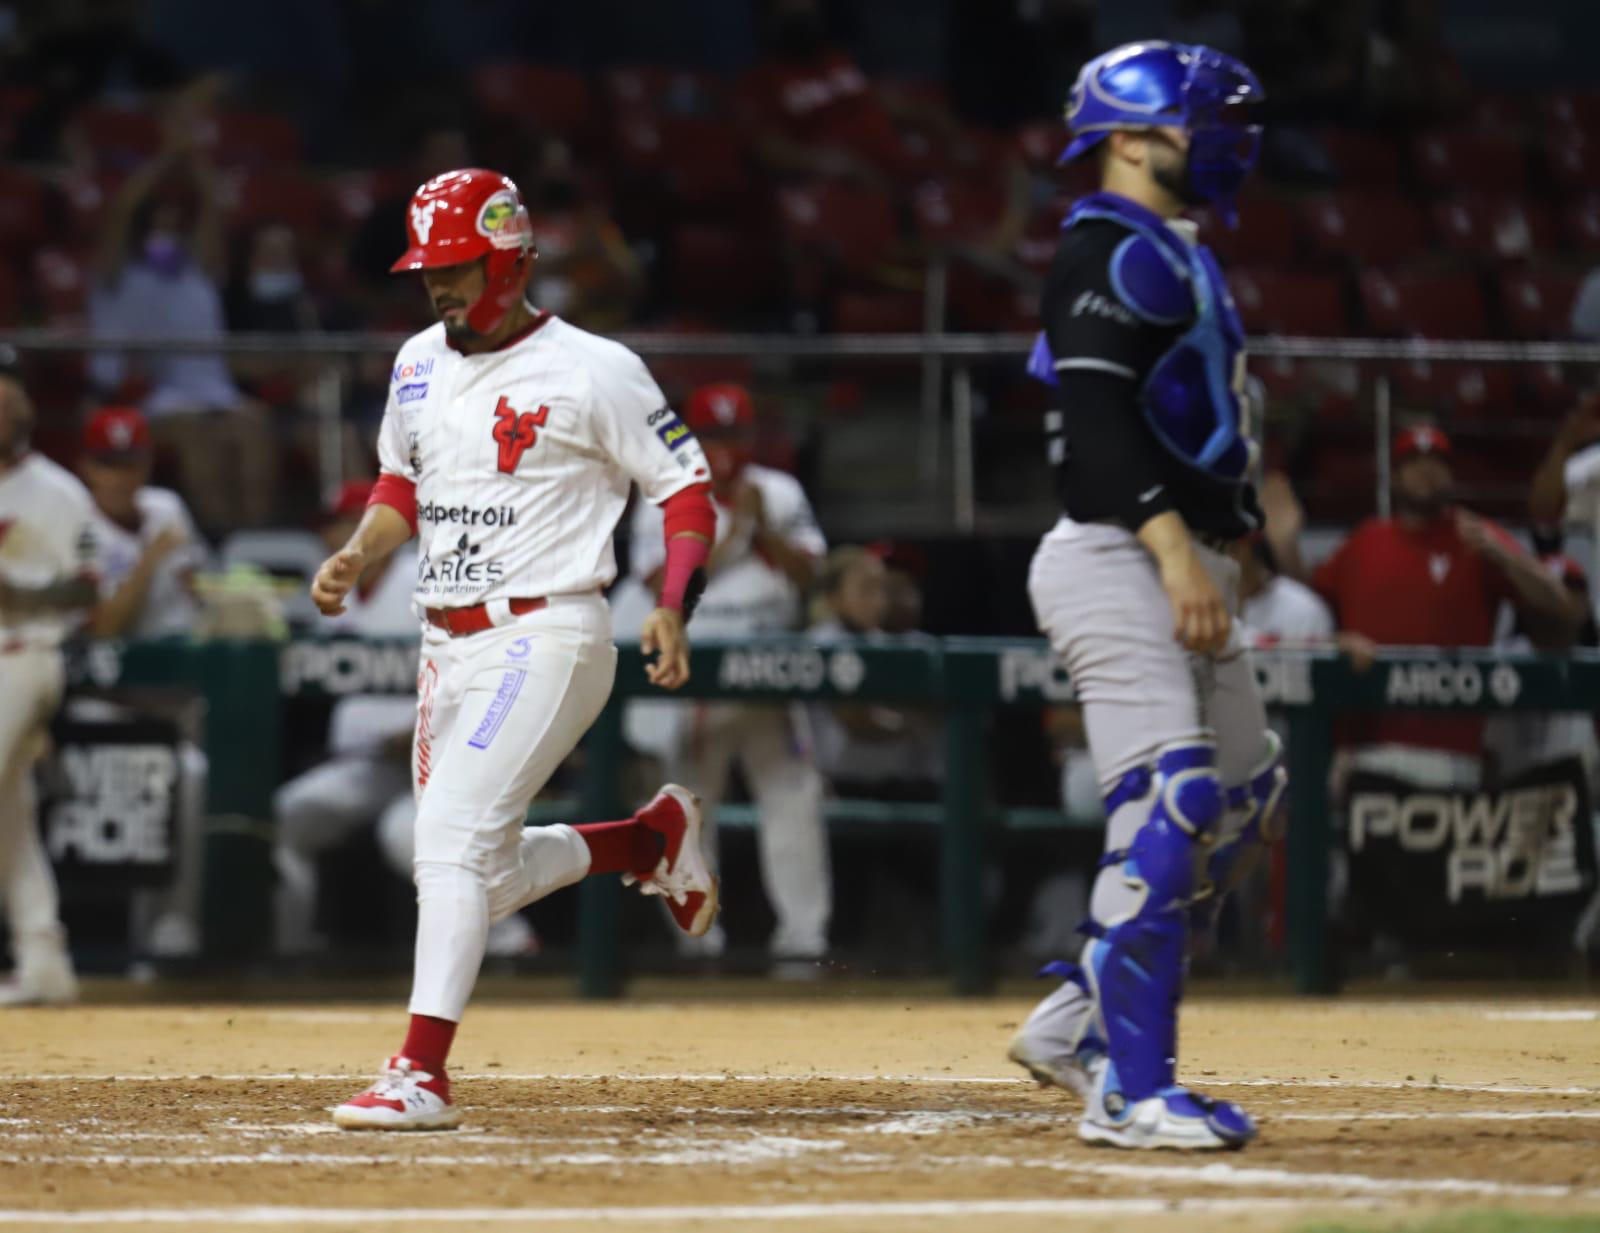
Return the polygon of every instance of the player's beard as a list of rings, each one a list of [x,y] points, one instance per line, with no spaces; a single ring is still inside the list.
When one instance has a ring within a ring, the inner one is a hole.
[[[1189,164],[1188,153],[1162,139],[1172,156],[1153,159],[1151,165],[1151,174],[1156,184],[1185,205],[1192,207],[1204,204],[1206,200],[1193,186]]]

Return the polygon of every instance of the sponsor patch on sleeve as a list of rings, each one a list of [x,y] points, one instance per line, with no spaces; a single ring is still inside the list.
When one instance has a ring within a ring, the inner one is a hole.
[[[657,435],[669,449],[677,450],[687,441],[692,439],[692,432],[675,413],[655,428]]]
[[[428,391],[429,386],[427,382],[415,382],[402,385],[396,390],[396,400],[398,404],[406,404],[425,397]]]

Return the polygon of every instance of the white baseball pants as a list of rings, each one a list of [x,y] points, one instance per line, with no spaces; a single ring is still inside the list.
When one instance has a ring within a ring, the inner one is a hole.
[[[523,827],[527,806],[598,716],[613,686],[616,663],[608,609],[602,596],[555,596],[546,608],[482,633],[454,638],[430,627],[424,634],[419,668],[418,723],[412,761],[417,801],[414,868],[419,910],[411,1012],[459,1022],[481,965],[490,923],[585,877],[591,863],[586,843],[571,826]]]
[[[26,648],[0,655],[0,897],[4,902],[18,974],[25,981],[33,967],[62,960],[65,934],[60,923],[56,880],[41,841],[32,769],[47,741],[46,727],[61,698],[64,673],[60,652],[52,648]]]
[[[708,833],[707,848],[715,860],[716,846],[714,816],[735,759],[741,763],[759,813],[758,846],[763,883],[777,919],[769,950],[778,957],[814,958],[827,952],[832,890],[828,838],[822,815],[823,782],[802,744],[790,706],[714,703],[691,705],[678,728],[672,778],[691,787],[700,796]]]

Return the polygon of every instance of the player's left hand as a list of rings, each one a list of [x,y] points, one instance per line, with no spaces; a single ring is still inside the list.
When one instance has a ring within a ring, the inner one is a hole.
[[[677,689],[689,680],[689,646],[684,619],[681,613],[669,608],[657,607],[645,620],[641,634],[641,649],[647,657],[654,655],[654,660],[646,663],[647,678],[652,684],[664,689]]]

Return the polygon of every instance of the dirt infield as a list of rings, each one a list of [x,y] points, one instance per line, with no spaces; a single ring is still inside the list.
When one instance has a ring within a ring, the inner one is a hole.
[[[486,1005],[471,1012],[457,1050],[458,1093],[469,1113],[462,1131],[408,1136],[338,1133],[324,1110],[360,1086],[395,1036],[397,1009],[370,1005],[112,1006],[8,1013],[0,1021],[0,1228],[214,1229],[244,1223],[283,1228],[581,1229],[625,1219],[631,1230],[774,1227],[808,1229],[1167,1230],[1243,1232],[1285,1228],[1330,1211],[1374,1223],[1469,1204],[1600,1215],[1600,1001],[1406,1002],[1201,999],[1190,1008],[1183,1048],[1185,1077],[1244,1103],[1262,1122],[1262,1141],[1226,1158],[1106,1152],[1079,1144],[1068,1098],[1019,1081],[1001,1055],[1026,1002],[808,998],[788,1000]]]

